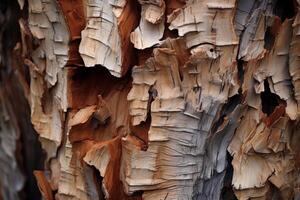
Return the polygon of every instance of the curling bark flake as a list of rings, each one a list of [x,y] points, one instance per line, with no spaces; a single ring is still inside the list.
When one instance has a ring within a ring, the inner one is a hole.
[[[294,20],[293,19],[292,30],[292,36],[289,51],[289,71],[292,78],[292,81],[294,89],[294,96],[298,106],[298,114],[299,116],[299,111],[300,97],[299,90],[300,86],[299,79],[300,70],[299,63],[299,48],[300,36],[299,38],[300,30],[300,13],[299,11],[300,7],[300,3],[298,0],[297,3],[297,13]]]
[[[28,9],[29,15],[28,20],[28,24],[32,37],[36,38],[39,42],[39,46],[31,52],[28,52],[32,58],[32,61],[26,58],[25,57],[24,63],[28,66],[30,73],[30,94],[29,101],[31,108],[31,119],[34,127],[40,136],[41,143],[47,154],[47,160],[53,157],[56,157],[57,149],[60,145],[62,140],[64,119],[64,113],[67,109],[67,93],[66,70],[63,69],[68,59],[68,45],[69,39],[68,30],[64,18],[60,9],[56,1],[44,2],[37,0],[28,1]],[[24,33],[24,35],[28,34],[26,29],[27,23],[20,21],[21,25],[21,29]]]
[[[106,199],[116,200],[123,199],[212,199],[296,199],[300,197],[299,161],[300,155],[299,118],[300,88],[299,75],[300,1],[287,1],[284,7],[281,0],[109,0],[34,0],[22,1],[13,0],[25,14],[19,16],[19,23],[14,22],[21,32],[12,49],[0,44],[1,78],[15,70],[19,83],[0,79],[11,86],[18,84],[25,94],[31,109],[31,121],[38,135],[42,147],[46,153],[44,168],[34,172],[40,190],[44,199],[78,199],[83,200]],[[0,165],[0,169],[5,171],[4,180],[0,180],[1,196],[5,199],[22,199],[20,193],[24,187],[27,174],[23,174],[17,156],[19,135],[27,133],[13,127],[22,116],[17,109],[11,109],[7,96],[9,87],[0,86],[1,112],[0,122],[1,129],[0,160],[7,165]],[[3,42],[4,31],[12,32],[8,26],[2,26],[0,36]],[[16,179],[7,177],[11,169],[15,170]],[[30,73],[24,72],[23,64]],[[8,148],[6,141],[13,145]],[[16,57],[18,62],[11,64]],[[17,187],[9,188],[13,184]]]
[[[86,2],[86,10],[87,24],[85,28],[82,32],[82,39],[79,47],[79,51],[84,61],[85,66],[90,67],[97,65],[101,65],[107,68],[112,75],[119,77],[126,73],[133,58],[131,54],[133,50],[129,39],[129,35],[136,23],[137,16],[134,15],[136,7],[132,2],[124,0],[108,1],[109,0],[97,1],[91,0]]]
[[[165,14],[164,16],[165,8],[165,2],[162,0],[154,1],[156,0],[138,0],[141,5],[141,17],[139,25],[131,34],[130,37],[131,41],[136,49],[145,49],[153,46],[161,42],[160,41],[160,40],[163,36],[165,26],[164,21],[165,23]]]

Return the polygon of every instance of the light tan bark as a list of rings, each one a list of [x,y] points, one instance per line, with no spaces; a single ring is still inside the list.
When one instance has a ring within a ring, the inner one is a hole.
[[[46,199],[78,199],[83,200],[106,199],[212,199],[299,199],[300,172],[299,123],[299,72],[299,46],[300,2],[263,0],[259,1],[239,0],[96,0],[29,0],[15,2],[25,14],[11,22],[20,30],[12,49],[2,45],[0,53],[3,68],[13,68],[17,74],[16,83],[8,82],[8,84],[19,84],[22,89],[31,109],[30,118],[46,156],[43,169],[34,172],[42,195]],[[5,123],[6,118],[2,118],[1,141],[11,140],[12,148],[1,142],[0,153],[10,156],[2,161],[13,165],[18,181],[0,181],[1,193],[4,199],[22,198],[19,193],[24,186],[22,166],[17,163],[18,134],[12,138],[7,133],[18,127],[11,119],[8,127]],[[0,87],[2,101],[7,103],[6,90]],[[5,114],[10,105],[3,103],[1,112]],[[23,65],[29,72],[29,81],[22,69]],[[17,109],[9,114],[21,118]],[[5,57],[4,49],[9,49],[10,55]],[[8,186],[18,184],[19,188],[12,189]],[[19,63],[9,64],[17,58]],[[7,26],[0,30],[11,31]],[[2,76],[10,73],[2,70]],[[0,165],[1,170],[9,167]],[[5,34],[0,34],[2,41]]]

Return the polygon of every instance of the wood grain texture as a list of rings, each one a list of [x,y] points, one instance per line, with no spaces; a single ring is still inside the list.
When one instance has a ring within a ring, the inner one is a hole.
[[[300,1],[287,0],[173,0],[39,0],[15,1],[22,13],[15,21],[15,26],[19,27],[20,33],[13,45],[0,44],[0,65],[12,66],[31,111],[31,121],[38,135],[42,147],[46,154],[43,168],[34,172],[39,188],[44,199],[73,200],[94,200],[98,199],[125,200],[166,200],[271,199],[298,199],[300,194],[299,105],[300,101],[299,62],[299,37]],[[3,102],[0,107],[0,159],[6,165],[0,166],[5,171],[4,180],[0,180],[1,195],[3,199],[21,198],[20,193],[24,189],[27,175],[22,172],[22,165],[18,164],[18,141],[23,132],[16,129],[16,122],[22,116],[17,109],[12,109],[6,96],[11,88],[0,86],[0,98]],[[15,117],[7,120],[5,113],[9,111]],[[8,176],[11,170],[15,171],[15,179]],[[9,26],[4,26],[0,30],[9,30]],[[18,62],[10,65],[14,57]],[[10,87],[15,84],[11,81],[7,81]],[[4,49],[10,49],[7,57]],[[1,41],[5,36],[0,32]]]

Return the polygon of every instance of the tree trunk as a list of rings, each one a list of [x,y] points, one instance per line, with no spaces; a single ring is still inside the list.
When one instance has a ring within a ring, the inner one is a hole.
[[[1,0],[0,5],[0,71],[1,75],[0,96],[0,167],[2,174],[0,181],[0,199],[40,199],[37,187],[45,200],[64,199],[94,200],[99,199],[121,200],[130,199],[160,200],[165,199],[229,200],[234,199],[300,199],[300,122],[300,0],[290,0],[67,0]]]

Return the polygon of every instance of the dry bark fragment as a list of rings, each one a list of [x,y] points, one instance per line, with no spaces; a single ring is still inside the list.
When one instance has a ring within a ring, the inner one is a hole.
[[[42,171],[35,171],[34,174],[36,178],[41,192],[43,196],[46,200],[53,200],[52,190],[51,187],[44,174]]]
[[[187,47],[193,47],[204,43],[208,43],[213,44],[219,46],[234,45],[238,44],[238,39],[234,32],[234,28],[232,22],[234,15],[235,0],[229,1],[217,1],[213,2],[209,1],[187,1],[185,7],[178,10],[175,10],[172,14],[168,16],[168,22],[170,23],[169,30],[177,29],[180,36],[186,35],[187,43]]]
[[[289,120],[293,120],[297,118],[297,106],[294,99],[294,95],[291,89],[291,77],[288,68],[288,53],[291,40],[291,29],[292,19],[287,19],[282,23],[278,17],[273,17],[270,13],[269,20],[270,31],[275,37],[273,44],[267,46],[263,37],[259,40],[264,42],[260,45],[261,50],[251,51],[251,45],[248,44],[247,49],[243,49],[245,44],[242,40],[240,44],[240,49],[243,55],[239,55],[243,60],[248,61],[244,65],[245,72],[243,86],[242,86],[245,96],[245,102],[249,107],[241,122],[231,143],[228,149],[233,156],[233,183],[237,197],[240,199],[257,198],[265,199],[272,198],[277,195],[284,199],[291,199],[296,182],[295,176],[299,173],[295,168],[293,161],[295,159],[294,154],[294,149],[290,148],[289,139],[293,133],[291,127],[294,123]],[[264,106],[269,107],[269,113],[264,114]],[[242,38],[246,37],[244,41],[248,40],[248,33],[244,32]],[[266,25],[261,35],[265,37]],[[273,110],[271,103],[277,102]],[[257,28],[256,34],[261,29]],[[273,195],[273,190],[278,191]],[[250,172],[253,176],[247,176]],[[265,97],[261,96],[264,92]]]
[[[29,27],[33,36],[40,40],[40,46],[32,52],[33,63],[27,62],[30,72],[31,77],[30,84],[30,101],[32,123],[39,134],[44,148],[47,151],[48,159],[56,156],[56,151],[61,142],[63,125],[64,112],[67,110],[66,81],[66,70],[63,69],[68,59],[68,45],[69,37],[63,14],[55,1],[43,2],[38,0],[36,1],[29,1]]]
[[[206,198],[205,197],[215,198],[218,194],[210,191],[219,188],[210,189],[206,186],[214,182],[204,182],[215,177],[217,181],[223,178],[225,165],[216,154],[211,153],[217,163],[218,172],[222,175],[212,173],[213,164],[204,166],[206,142],[205,141],[222,104],[226,102],[229,97],[235,90],[235,85],[232,79],[236,74],[233,63],[229,63],[222,77],[222,81],[218,82],[219,77],[215,76],[214,70],[219,70],[221,60],[230,54],[224,53],[232,47],[225,47],[222,57],[218,52],[210,52],[210,45],[203,45],[193,50],[188,62],[181,66],[182,61],[179,53],[186,51],[185,40],[167,40],[158,48],[154,49],[154,57],[149,58],[143,66],[137,66],[133,68],[133,86],[128,96],[130,102],[130,113],[133,117],[132,121],[133,125],[137,125],[146,120],[150,109],[151,121],[148,136],[149,140],[147,151],[142,151],[140,140],[128,135],[123,141],[122,168],[122,179],[126,192],[130,194],[135,191],[144,190],[143,199],[161,198],[172,199]],[[201,92],[201,97],[199,100],[196,91]],[[213,99],[212,96],[218,96],[218,99]],[[218,84],[226,82],[224,86]],[[149,104],[151,98],[155,99]],[[225,150],[228,145],[224,144]],[[216,142],[221,141],[215,138]],[[172,186],[172,190],[167,189]]]
[[[141,13],[141,17],[139,25],[131,34],[130,37],[131,41],[136,49],[145,49],[153,46],[159,43],[160,39],[163,37],[164,29],[164,20],[165,4],[164,0],[152,1],[154,0],[138,0],[141,4],[142,9]]]
[[[120,77],[126,73],[129,68],[129,66],[132,62],[134,54],[132,47],[129,40],[129,34],[136,25],[136,23],[138,16],[129,14],[136,12],[136,5],[131,1],[122,0],[110,1],[105,0],[101,1],[88,1],[86,6],[87,24],[85,28],[82,32],[82,39],[79,47],[79,51],[84,61],[85,66],[90,67],[97,65],[101,65],[107,68],[113,76]]]
[[[15,54],[19,61],[14,68],[31,106],[31,117],[47,155],[44,172],[40,171],[37,177],[42,193],[49,199],[198,199],[232,199],[235,194],[238,199],[291,199],[299,196],[299,144],[299,134],[297,58],[299,53],[297,43],[299,13],[294,17],[296,10],[289,0],[285,7],[281,1],[262,0],[258,1],[234,0],[228,1],[222,0],[206,1],[194,0],[141,0],[137,1],[115,0],[60,1],[48,0],[31,0],[27,3],[19,2],[25,13],[28,7],[29,17],[20,20],[21,42],[15,45]],[[18,136],[1,132],[0,157],[7,163],[11,158],[15,166]],[[7,188],[15,179],[0,180],[1,194],[6,193],[13,196],[24,187],[22,179],[18,188]],[[8,92],[0,87],[1,99],[5,99]],[[10,110],[10,105],[6,99],[2,110]],[[0,54],[0,64],[6,55],[1,47]],[[30,76],[22,70],[23,62],[29,70]],[[17,127],[17,120],[12,116],[12,124]],[[1,169],[8,170],[11,165],[0,166]],[[4,127],[6,121],[0,118],[0,125]],[[17,167],[12,167],[21,178]],[[0,28],[1,42],[3,36]],[[2,42],[0,47],[7,44]]]
[[[68,62],[67,65],[79,65],[79,66],[83,64],[83,62],[78,51],[80,41],[81,37],[81,32],[84,28],[86,24],[85,19],[84,3],[82,0],[70,1],[66,1],[60,0],[59,3],[61,7],[61,9],[66,19],[66,22],[68,26],[70,42],[69,40]]]
[[[292,26],[293,28],[293,32],[290,45],[289,52],[289,72],[292,78],[292,82],[294,89],[294,95],[295,99],[297,102],[297,111],[299,117],[299,106],[300,102],[299,93],[299,67],[299,43],[300,39],[299,35],[300,25],[300,16],[299,7],[300,3],[298,0],[297,2],[297,14],[295,18]]]

